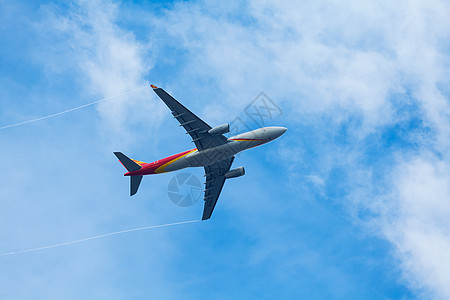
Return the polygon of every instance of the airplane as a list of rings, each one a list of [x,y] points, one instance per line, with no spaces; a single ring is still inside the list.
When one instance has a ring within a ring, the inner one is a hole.
[[[275,140],[288,130],[284,127],[264,127],[228,138],[223,135],[231,131],[228,123],[212,127],[198,117],[161,88],[151,85],[153,90],[169,108],[173,116],[191,137],[196,148],[163,158],[150,163],[146,163],[129,158],[121,152],[113,152],[128,172],[123,176],[130,176],[130,197],[136,193],[144,175],[156,174],[175,171],[190,167],[203,167],[205,172],[204,207],[202,220],[210,219],[226,179],[239,177],[245,175],[245,170],[243,166],[233,169],[231,167],[237,153]]]

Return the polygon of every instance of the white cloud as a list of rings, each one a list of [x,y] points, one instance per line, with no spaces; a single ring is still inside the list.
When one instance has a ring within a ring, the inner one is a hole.
[[[449,299],[450,295],[450,244],[450,188],[450,166],[444,162],[434,159],[415,158],[398,165],[393,174],[395,190],[392,197],[387,198],[385,205],[390,209],[384,216],[387,220],[383,223],[385,235],[395,247],[398,259],[412,288],[422,293],[425,298]]]
[[[199,5],[186,4],[178,6],[160,21],[161,31],[176,39],[184,49],[190,51],[191,57],[186,68],[192,73],[208,75],[217,79],[226,91],[249,90],[250,96],[239,98],[249,99],[261,87],[276,91],[276,98],[291,99],[300,113],[328,111],[338,106],[343,111],[362,114],[367,125],[363,128],[370,131],[372,127],[392,121],[390,97],[395,93],[402,93],[406,87],[413,85],[425,105],[430,101],[420,89],[430,89],[429,82],[436,83],[436,76],[443,79],[446,72],[442,65],[447,59],[438,53],[447,27],[442,25],[447,7],[438,3],[425,9],[420,1],[397,4],[386,2],[379,5],[358,2],[336,3],[325,1],[314,4],[291,2],[251,2],[247,11],[249,23],[208,14],[208,10]],[[436,109],[427,104],[426,113],[433,113]]]
[[[450,241],[449,206],[449,159],[450,111],[448,98],[436,87],[440,83],[448,83],[450,5],[444,1],[421,1],[371,2],[356,1],[336,2],[249,1],[247,5],[219,10],[207,2],[178,4],[161,16],[143,20],[151,27],[151,36],[165,36],[158,40],[160,52],[166,45],[176,45],[188,54],[177,85],[204,77],[213,78],[218,98],[230,100],[222,106],[241,108],[263,89],[285,109],[286,122],[315,124],[321,115],[331,116],[330,128],[346,121],[351,116],[361,117],[361,123],[348,129],[350,137],[357,145],[352,149],[333,148],[332,141],[319,139],[325,146],[317,149],[321,169],[310,173],[309,180],[318,186],[327,185],[327,175],[334,166],[344,167],[355,177],[350,195],[357,198],[352,205],[370,209],[377,213],[375,225],[395,247],[395,254],[411,287],[426,297],[449,298]],[[150,44],[140,41],[132,34],[117,25],[119,5],[104,1],[82,1],[70,7],[69,14],[54,6],[45,6],[49,19],[40,27],[70,48],[55,47],[47,60],[53,69],[76,68],[81,85],[94,96],[108,97],[142,86],[152,65]],[[431,127],[431,134],[420,139],[416,158],[410,159],[408,153],[398,153],[397,164],[388,168],[382,182],[385,186],[378,191],[370,186],[380,183],[369,170],[378,166],[361,165],[359,161],[364,154],[364,140],[369,134],[398,121],[401,105],[411,103],[417,106],[425,125]],[[159,115],[157,106],[148,101],[148,94],[128,96],[128,101],[107,102],[98,107],[103,120],[102,128],[120,144],[134,140],[129,127],[138,122],[157,124]],[[293,172],[306,160],[291,158],[305,153],[300,144],[280,153]],[[440,158],[430,155],[429,151],[440,153]],[[392,101],[399,94],[405,97]],[[295,174],[294,178],[309,178]]]
[[[393,244],[406,279],[415,290],[424,292],[423,297],[450,298],[449,259],[450,248],[449,237],[449,164],[450,108],[448,98],[436,87],[449,79],[450,4],[444,1],[418,1],[393,1],[372,2],[351,1],[337,2],[250,1],[242,8],[243,14],[217,16],[215,10],[208,10],[208,2],[179,4],[159,20],[158,29],[177,41],[190,55],[183,75],[210,76],[220,83],[230,106],[242,105],[242,99],[249,99],[264,86],[266,92],[289,108],[284,117],[293,122],[317,122],[318,116],[327,115],[333,117],[332,126],[347,121],[350,115],[360,117],[361,123],[347,130],[356,147],[338,154],[341,149],[321,148],[328,150],[321,165],[326,168],[319,173],[326,173],[334,166],[343,166],[342,161],[358,183],[347,183],[353,189],[349,196],[359,198],[353,205],[375,211],[377,229]],[[377,165],[361,165],[360,159],[365,155],[365,140],[369,134],[402,120],[405,116],[412,118],[422,118],[423,126],[430,128],[429,135],[409,136],[419,144],[415,159],[411,159],[407,149],[391,153],[391,157],[397,157],[396,164],[386,167],[386,173],[381,180],[369,170]],[[413,117],[401,109],[409,104],[420,113]],[[294,171],[290,154],[297,151],[291,147],[285,156]],[[430,159],[430,150],[441,156]],[[245,94],[234,98],[236,89]],[[389,205],[381,199],[389,199]],[[383,187],[372,187],[381,183]]]
[[[67,68],[74,67],[78,73],[79,83],[86,92],[98,98],[111,97],[142,87],[147,84],[145,77],[152,67],[152,62],[149,43],[138,41],[133,33],[122,28],[117,25],[117,20],[120,8],[118,4],[107,1],[79,1],[70,6],[69,11],[63,11],[62,8],[51,5],[45,6],[41,9],[47,14],[47,19],[40,27],[45,27],[46,34],[54,37],[57,44],[52,50],[57,54],[57,62]],[[129,128],[139,122],[144,122],[149,126],[154,126],[159,123],[162,112],[156,105],[157,102],[149,100],[152,94],[149,89],[123,96],[114,101],[105,102],[98,105],[98,110],[103,120],[102,126],[105,136],[109,136],[109,141],[123,147],[137,138]],[[68,65],[64,62],[72,62]]]

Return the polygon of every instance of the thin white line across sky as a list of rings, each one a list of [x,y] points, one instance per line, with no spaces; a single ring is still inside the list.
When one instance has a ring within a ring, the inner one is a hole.
[[[34,122],[46,119],[61,115],[69,112],[77,110],[106,101],[112,100],[112,99],[127,95],[135,92],[150,87],[147,85],[124,93],[113,96],[108,97],[85,104],[84,105],[69,109],[64,111],[49,115],[29,120],[21,122],[0,127],[0,131],[1,130],[22,125]]]
[[[148,226],[130,229],[118,231],[110,233],[94,236],[77,240],[50,245],[36,248],[32,248],[24,250],[20,250],[8,252],[0,253],[0,256],[7,256],[27,253],[39,251],[47,249],[70,245],[87,241],[106,237],[116,235],[137,231],[139,231],[157,228],[166,227],[196,222],[200,222],[202,220],[191,220],[189,221],[185,221],[158,225]]]

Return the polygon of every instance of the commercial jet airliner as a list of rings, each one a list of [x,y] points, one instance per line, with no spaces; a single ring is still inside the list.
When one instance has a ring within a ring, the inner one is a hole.
[[[150,163],[146,163],[129,158],[120,152],[113,152],[128,171],[124,176],[130,176],[130,197],[136,193],[142,179],[143,175],[155,174],[174,171],[190,167],[204,167],[206,180],[204,194],[204,207],[202,221],[210,218],[218,199],[223,186],[226,179],[239,177],[245,174],[244,168],[240,167],[230,170],[236,154],[240,152],[272,141],[284,134],[288,130],[284,127],[266,127],[240,134],[231,138],[227,138],[223,135],[231,130],[227,123],[212,128],[161,88],[151,85],[154,91],[168,107],[174,117],[192,138],[196,148],[173,155]]]

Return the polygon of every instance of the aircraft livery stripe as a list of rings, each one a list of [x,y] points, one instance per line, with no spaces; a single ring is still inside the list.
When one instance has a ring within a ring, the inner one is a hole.
[[[194,149],[173,159],[157,168],[154,172],[155,173],[160,173],[164,172],[164,169],[169,165],[185,156],[195,151],[197,151],[197,149]]]
[[[147,163],[133,159],[131,160],[133,161],[139,165],[141,166],[145,164],[147,164]]]
[[[267,139],[247,139],[243,138],[241,139],[231,139],[229,140],[238,141],[264,141]]]

